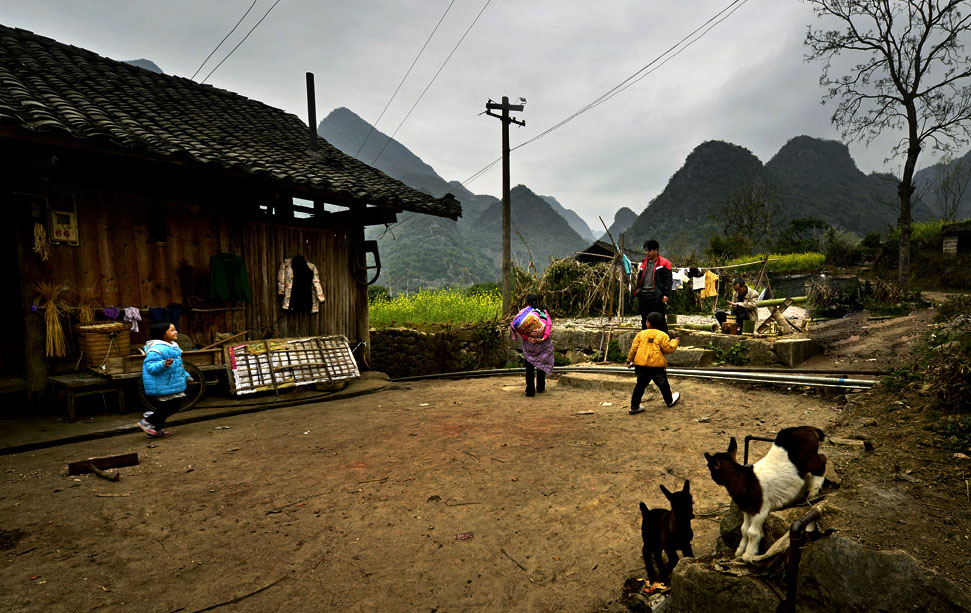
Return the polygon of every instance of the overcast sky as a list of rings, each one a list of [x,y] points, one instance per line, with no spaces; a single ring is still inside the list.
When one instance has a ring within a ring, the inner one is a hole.
[[[800,0],[749,0],[705,36],[635,85],[552,133],[512,153],[512,179],[577,211],[596,230],[598,214],[609,224],[621,205],[640,213],[699,143],[712,138],[747,147],[765,163],[794,135],[839,138],[829,120],[833,107],[820,105],[819,65],[803,62],[805,28],[815,19],[809,6]],[[481,16],[395,137],[449,180],[463,181],[500,156],[500,121],[480,114],[488,99],[526,97],[525,127],[510,127],[513,146],[535,137],[629,77],[730,4],[730,0],[534,0],[456,0],[377,128],[388,135],[394,131],[481,10]],[[306,121],[305,71],[315,72],[318,119],[342,105],[373,123],[452,0],[280,0],[263,22],[207,82],[297,114]],[[252,0],[0,0],[0,21],[119,60],[149,58],[166,73],[189,77],[252,4]],[[850,144],[851,152],[861,170],[899,172],[900,159],[884,164],[892,138],[870,145]],[[200,82],[265,14],[276,0],[258,0],[249,15],[199,73]],[[500,165],[465,186],[474,192],[501,195]],[[920,166],[933,162],[933,153],[923,154]]]

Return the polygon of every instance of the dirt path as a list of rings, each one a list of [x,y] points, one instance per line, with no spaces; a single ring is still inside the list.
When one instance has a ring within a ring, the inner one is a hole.
[[[844,398],[796,389],[742,386],[691,379],[674,380],[684,401],[670,410],[654,395],[645,414],[627,415],[628,390],[600,391],[554,386],[547,394],[526,399],[519,378],[421,382],[367,396],[180,426],[176,436],[151,444],[141,435],[124,436],[0,458],[0,548],[4,565],[0,580],[0,609],[33,611],[198,611],[242,597],[224,611],[498,611],[594,611],[616,600],[625,577],[641,573],[638,501],[661,507],[660,483],[674,489],[690,478],[695,502],[695,552],[713,551],[720,511],[729,503],[727,493],[710,480],[702,453],[726,448],[729,436],[767,435],[789,425],[812,424],[833,433],[865,432],[877,445],[874,453],[828,446],[824,450],[843,477],[843,487],[828,496],[841,513],[828,526],[877,548],[903,548],[969,589],[971,520],[963,486],[971,471],[937,446],[923,426],[933,413],[899,405],[879,393],[850,395],[852,411],[843,406]],[[918,334],[929,314],[887,322],[859,322],[859,342],[832,342],[828,353],[815,359],[820,366],[857,361],[885,368],[887,343]],[[120,482],[66,475],[69,460],[138,451],[142,464],[123,470]]]
[[[309,610],[588,610],[616,597],[622,578],[641,567],[638,501],[659,507],[664,500],[657,484],[678,487],[690,477],[698,514],[727,505],[727,495],[709,479],[702,452],[725,448],[729,435],[767,433],[794,422],[825,426],[835,414],[828,399],[691,381],[677,383],[685,400],[672,410],[653,397],[648,412],[632,417],[625,412],[629,394],[556,388],[532,400],[523,396],[519,379],[505,378],[426,382],[365,397],[184,426],[151,449],[142,435],[133,435],[1,458],[0,522],[6,539],[0,609],[87,611],[104,604],[104,610],[194,611],[273,585],[231,607],[240,611]],[[136,451],[143,462],[114,483],[92,476],[68,477],[64,468],[68,460]],[[713,549],[717,519],[696,520],[696,551]],[[470,540],[457,540],[455,535],[472,532]],[[715,413],[708,424],[694,420]]]

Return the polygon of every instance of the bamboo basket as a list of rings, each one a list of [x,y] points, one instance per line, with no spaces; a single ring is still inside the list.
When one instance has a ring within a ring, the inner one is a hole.
[[[93,368],[97,368],[103,365],[109,357],[122,357],[127,356],[130,350],[130,330],[131,324],[126,322],[109,322],[105,323],[83,325],[79,325],[75,327],[79,340],[79,347],[86,365]]]

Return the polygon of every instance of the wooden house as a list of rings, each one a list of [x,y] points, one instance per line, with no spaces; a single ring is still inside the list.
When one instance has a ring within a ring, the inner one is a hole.
[[[964,221],[964,222],[945,224],[942,229],[943,255],[953,257],[965,253],[971,252],[971,221]]]
[[[65,285],[64,303],[73,310],[83,301],[112,308],[138,307],[142,316],[141,332],[132,335],[132,346],[144,342],[149,308],[180,308],[179,330],[204,345],[218,332],[250,331],[251,338],[344,334],[359,354],[368,349],[368,318],[365,226],[395,222],[398,212],[407,211],[457,219],[461,206],[450,194],[438,199],[414,190],[334,148],[294,115],[225,90],[115,61],[23,30],[0,26],[0,197],[5,219],[0,228],[0,247],[6,255],[0,274],[2,320],[5,328],[0,347],[0,378],[23,377],[33,392],[42,389],[51,370],[73,368],[78,355],[59,361],[44,358],[44,314],[31,308],[40,282]],[[317,266],[326,300],[315,313],[282,310],[276,279],[283,260],[298,255]],[[245,263],[251,298],[210,294],[210,260],[215,254],[235,254]]]
[[[614,247],[611,243],[601,240],[597,240],[583,251],[576,254],[576,259],[581,262],[589,264],[596,264],[610,261],[615,256],[615,251]],[[644,253],[635,251],[628,249],[624,249],[624,253],[631,261],[635,265],[643,259]]]

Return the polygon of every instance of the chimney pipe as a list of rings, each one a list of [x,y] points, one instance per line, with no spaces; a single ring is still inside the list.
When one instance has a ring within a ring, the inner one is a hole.
[[[310,147],[311,151],[317,151],[317,126],[315,100],[314,77],[313,72],[307,72],[306,77],[307,97],[309,121],[310,139]]]

